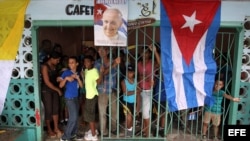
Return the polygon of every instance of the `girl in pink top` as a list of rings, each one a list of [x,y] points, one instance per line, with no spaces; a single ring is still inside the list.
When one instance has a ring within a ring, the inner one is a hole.
[[[144,136],[147,137],[149,136],[150,115],[151,111],[150,107],[151,103],[151,98],[152,90],[154,83],[154,76],[153,72],[155,72],[156,68],[158,68],[160,64],[160,57],[155,46],[153,45],[151,45],[145,48],[144,47],[144,51],[141,56],[142,56],[142,58],[138,63],[138,73],[139,79],[138,84],[142,91],[141,92],[142,109],[143,123],[144,127],[143,128]],[[153,64],[152,56],[152,53],[154,53],[154,56],[156,60]],[[139,101],[138,105],[140,103]]]

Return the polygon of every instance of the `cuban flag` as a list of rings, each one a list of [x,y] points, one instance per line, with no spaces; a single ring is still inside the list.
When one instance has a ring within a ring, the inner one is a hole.
[[[163,75],[165,83],[165,86],[169,110],[174,111],[202,106],[207,105],[213,105],[212,92],[216,71],[216,63],[213,57],[213,48],[214,50],[216,36],[220,25],[221,0],[211,0],[207,1],[203,0],[161,0],[161,22],[160,20],[161,28],[160,30],[161,34],[161,50]]]

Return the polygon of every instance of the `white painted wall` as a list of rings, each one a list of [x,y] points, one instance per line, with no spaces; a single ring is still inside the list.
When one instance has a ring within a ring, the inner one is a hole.
[[[243,22],[246,16],[250,16],[250,0],[244,1],[237,0],[233,1],[222,1],[221,12],[221,21],[224,22]]]

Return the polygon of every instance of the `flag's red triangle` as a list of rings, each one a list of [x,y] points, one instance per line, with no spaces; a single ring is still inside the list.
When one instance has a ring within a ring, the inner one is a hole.
[[[179,47],[183,57],[187,65],[188,64],[189,65],[196,47],[201,38],[208,29],[217,11],[220,4],[220,2],[218,1],[209,2],[193,0],[186,1],[178,0],[162,0],[163,5],[170,20],[173,30],[175,36]],[[195,19],[201,23],[194,25],[193,31],[188,27],[182,27],[185,25],[186,21],[184,17],[191,17],[194,13],[195,12],[196,12]]]

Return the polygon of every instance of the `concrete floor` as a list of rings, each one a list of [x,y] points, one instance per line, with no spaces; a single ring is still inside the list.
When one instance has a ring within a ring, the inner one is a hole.
[[[165,138],[159,137],[158,139],[154,137],[153,137],[150,139],[149,140],[160,140],[175,141],[200,141],[200,135],[191,134],[180,130],[172,130]],[[0,132],[0,141],[15,141],[17,136],[18,136],[22,133],[21,132],[20,130],[10,129],[1,129]],[[120,133],[122,134],[119,136],[112,135],[111,137],[108,137],[101,139],[100,135],[99,137],[99,141],[104,140],[132,140],[130,139],[134,140],[138,139],[142,140],[143,139],[147,139],[140,136],[135,136],[135,138],[126,138],[125,139],[124,134]],[[51,138],[47,137],[46,132],[44,132],[44,136],[45,140],[43,141],[60,141],[60,139],[59,137]],[[79,129],[79,134],[84,135],[85,131],[87,131],[87,127],[80,126]],[[79,139],[79,141],[85,141],[83,137],[82,139]],[[207,141],[212,141],[212,139],[211,139]]]
[[[15,141],[16,137],[21,135],[22,131],[17,129],[9,128],[3,128],[1,129],[0,130],[0,141]]]
[[[170,133],[165,137],[161,137],[157,138],[152,136],[152,138],[148,139],[149,138],[145,138],[140,135],[140,131],[137,132],[136,136],[133,137],[135,138],[125,138],[124,135],[124,131],[123,133],[121,128],[120,133],[121,131],[120,135],[116,135],[118,136],[112,134],[110,137],[105,137],[102,139],[100,135],[99,137],[99,141],[104,140],[113,140],[111,141],[118,140],[137,140],[135,139],[144,140],[142,139],[151,140],[159,140],[176,141],[200,141],[200,135],[194,135],[194,133],[188,133],[187,130],[179,130],[172,129],[171,133]],[[79,126],[79,134],[84,135],[84,134],[88,129],[88,127],[86,126]],[[60,141],[60,138],[47,138],[46,133],[45,131],[45,141]],[[79,141],[85,141],[84,138],[83,139],[79,139]]]
[[[145,138],[140,135],[140,130],[141,126],[137,126],[139,127],[136,130],[136,136],[135,136],[132,138],[126,138],[125,139],[124,134],[122,129],[120,129],[120,135],[113,135],[113,134],[109,137],[101,138],[101,136],[99,136],[99,141],[104,140],[113,140],[111,141],[120,140],[137,140],[135,139],[144,140],[142,139],[150,140],[158,140],[177,141],[200,141],[200,131],[194,131],[189,130],[186,130],[189,128],[182,129],[178,129],[178,128],[174,126],[168,133],[166,137],[160,137],[160,136],[157,138],[152,136],[150,139],[149,138]],[[0,141],[17,141],[15,140],[21,133],[21,131],[20,130],[12,129],[1,129],[0,127]],[[85,133],[88,129],[88,125],[83,125],[79,123],[79,129],[78,127],[79,133],[80,135],[84,136]],[[47,135],[46,131],[44,131],[44,141],[60,141],[60,137],[50,138]],[[66,126],[60,126],[61,130],[63,131],[65,127]],[[79,139],[79,141],[85,141],[83,137],[82,139]],[[212,139],[211,139],[207,141],[212,141]],[[98,129],[98,125],[97,123],[97,127]],[[175,123],[175,122],[176,121],[172,122]]]

